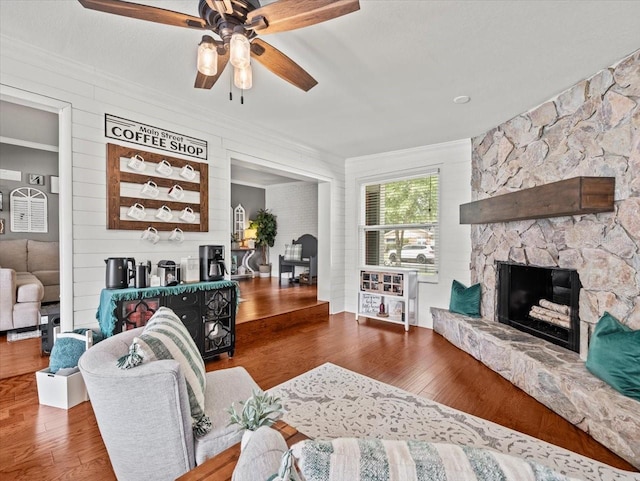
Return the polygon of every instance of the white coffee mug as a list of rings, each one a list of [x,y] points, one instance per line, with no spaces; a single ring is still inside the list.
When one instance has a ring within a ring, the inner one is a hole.
[[[165,159],[163,159],[156,167],[156,171],[158,172],[164,176],[170,176],[172,173],[172,168],[170,163]]]
[[[180,215],[179,218],[184,221],[188,223],[194,222],[195,218],[196,220],[196,216],[194,213],[193,209],[187,206],[182,210]]]
[[[184,193],[183,188],[179,185],[175,184],[177,185],[175,185],[169,189],[168,194],[170,197],[174,199],[179,201],[180,200],[184,197]]]
[[[143,232],[141,238],[145,240],[147,240],[153,244],[155,244],[160,240],[160,236],[155,228],[150,226],[144,231]]]
[[[173,217],[173,215],[171,209],[165,205],[164,205],[158,209],[155,215],[155,217],[165,222],[166,222],[170,221]]]
[[[181,229],[177,228],[174,228],[169,236],[169,240],[175,242],[182,242],[184,239],[184,233]]]
[[[194,179],[196,175],[196,174],[193,168],[190,164],[186,164],[181,170],[179,175],[185,179],[190,181]]]
[[[128,216],[137,220],[141,220],[145,218],[146,214],[144,206],[138,203],[136,203],[130,207],[127,212]]]
[[[159,194],[159,190],[156,183],[150,180],[143,185],[141,192],[142,194],[151,198],[156,198]]]
[[[130,158],[130,159],[127,165],[131,169],[140,172],[144,171],[146,167],[144,162],[144,158],[138,154],[137,154]]]

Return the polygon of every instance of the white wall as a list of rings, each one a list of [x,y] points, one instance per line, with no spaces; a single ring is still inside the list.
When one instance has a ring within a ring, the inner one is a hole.
[[[277,165],[282,169],[298,170],[296,166],[303,165],[307,176],[320,178],[334,186],[336,195],[343,193],[344,173],[341,160],[333,156],[301,146],[274,133],[253,128],[247,129],[236,123],[215,120],[210,111],[195,105],[189,105],[165,92],[154,91],[152,87],[132,84],[113,76],[61,58],[50,52],[35,50],[2,35],[0,44],[1,84],[63,101],[72,105],[72,154],[73,282],[74,326],[95,326],[95,314],[105,276],[104,259],[111,256],[133,256],[138,261],[149,259],[154,263],[161,259],[178,259],[189,255],[197,257],[199,244],[225,244],[229,249],[230,158],[246,155],[262,163]],[[184,244],[169,245],[164,232],[162,241],[155,245],[144,242],[137,231],[111,230],[106,229],[106,139],[104,135],[104,113],[112,114],[205,140],[209,143],[209,233],[186,233]],[[342,257],[343,247],[337,238],[331,236],[329,261],[334,263],[325,267],[336,277],[344,278],[343,263],[333,261]],[[326,278],[333,311],[342,310],[344,293]],[[330,223],[344,223],[344,216],[339,201],[330,203]]]
[[[471,251],[470,226],[459,225],[459,205],[471,201],[471,144],[469,139],[418,148],[347,159],[345,181],[346,186],[345,247],[345,275],[346,311],[356,312],[358,285],[358,272],[361,257],[358,251],[358,226],[360,222],[360,184],[371,179],[381,180],[401,176],[405,172],[417,173],[422,169],[440,168],[440,260],[439,273],[437,282],[420,282],[418,298],[419,307],[418,326],[432,328],[431,307],[439,307],[448,308],[451,284],[453,278],[468,285],[470,278],[470,255]]]
[[[272,211],[277,216],[278,230],[274,246],[270,251],[270,261],[272,265],[272,277],[278,277],[278,256],[284,254],[286,244],[291,244],[292,240],[299,238],[302,234],[310,234],[318,238],[318,185],[310,182],[296,182],[270,186],[266,188],[265,202],[266,208]],[[300,267],[298,274],[303,271]]]

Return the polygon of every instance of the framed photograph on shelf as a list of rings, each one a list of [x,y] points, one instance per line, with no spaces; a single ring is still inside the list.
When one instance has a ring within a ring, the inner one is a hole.
[[[395,318],[401,319],[403,317],[404,307],[404,301],[394,300],[390,300],[389,304],[388,311],[390,317]]]

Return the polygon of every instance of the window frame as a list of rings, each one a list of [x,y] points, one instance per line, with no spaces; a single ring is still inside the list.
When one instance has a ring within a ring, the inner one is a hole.
[[[364,234],[367,231],[378,231],[403,228],[408,229],[424,229],[435,228],[433,249],[436,254],[434,261],[435,272],[424,272],[418,268],[418,282],[431,283],[438,283],[441,264],[441,211],[442,189],[442,164],[436,164],[416,169],[386,173],[380,175],[358,178],[358,200],[359,209],[356,239],[359,266],[370,268],[376,267],[376,265],[366,265]],[[367,186],[428,177],[436,174],[438,178],[437,207],[437,221],[418,224],[365,225],[366,221],[366,190]],[[398,266],[399,270],[416,268],[409,266]],[[383,264],[378,267],[385,267]]]

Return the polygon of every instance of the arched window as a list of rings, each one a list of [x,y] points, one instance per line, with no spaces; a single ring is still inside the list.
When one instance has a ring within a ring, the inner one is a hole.
[[[244,239],[244,231],[246,226],[245,223],[245,210],[241,204],[237,204],[239,205],[234,209],[234,233],[239,241]]]
[[[45,193],[37,189],[29,187],[24,187],[13,190],[10,195],[11,213],[11,232],[48,233],[48,218],[47,197]]]

